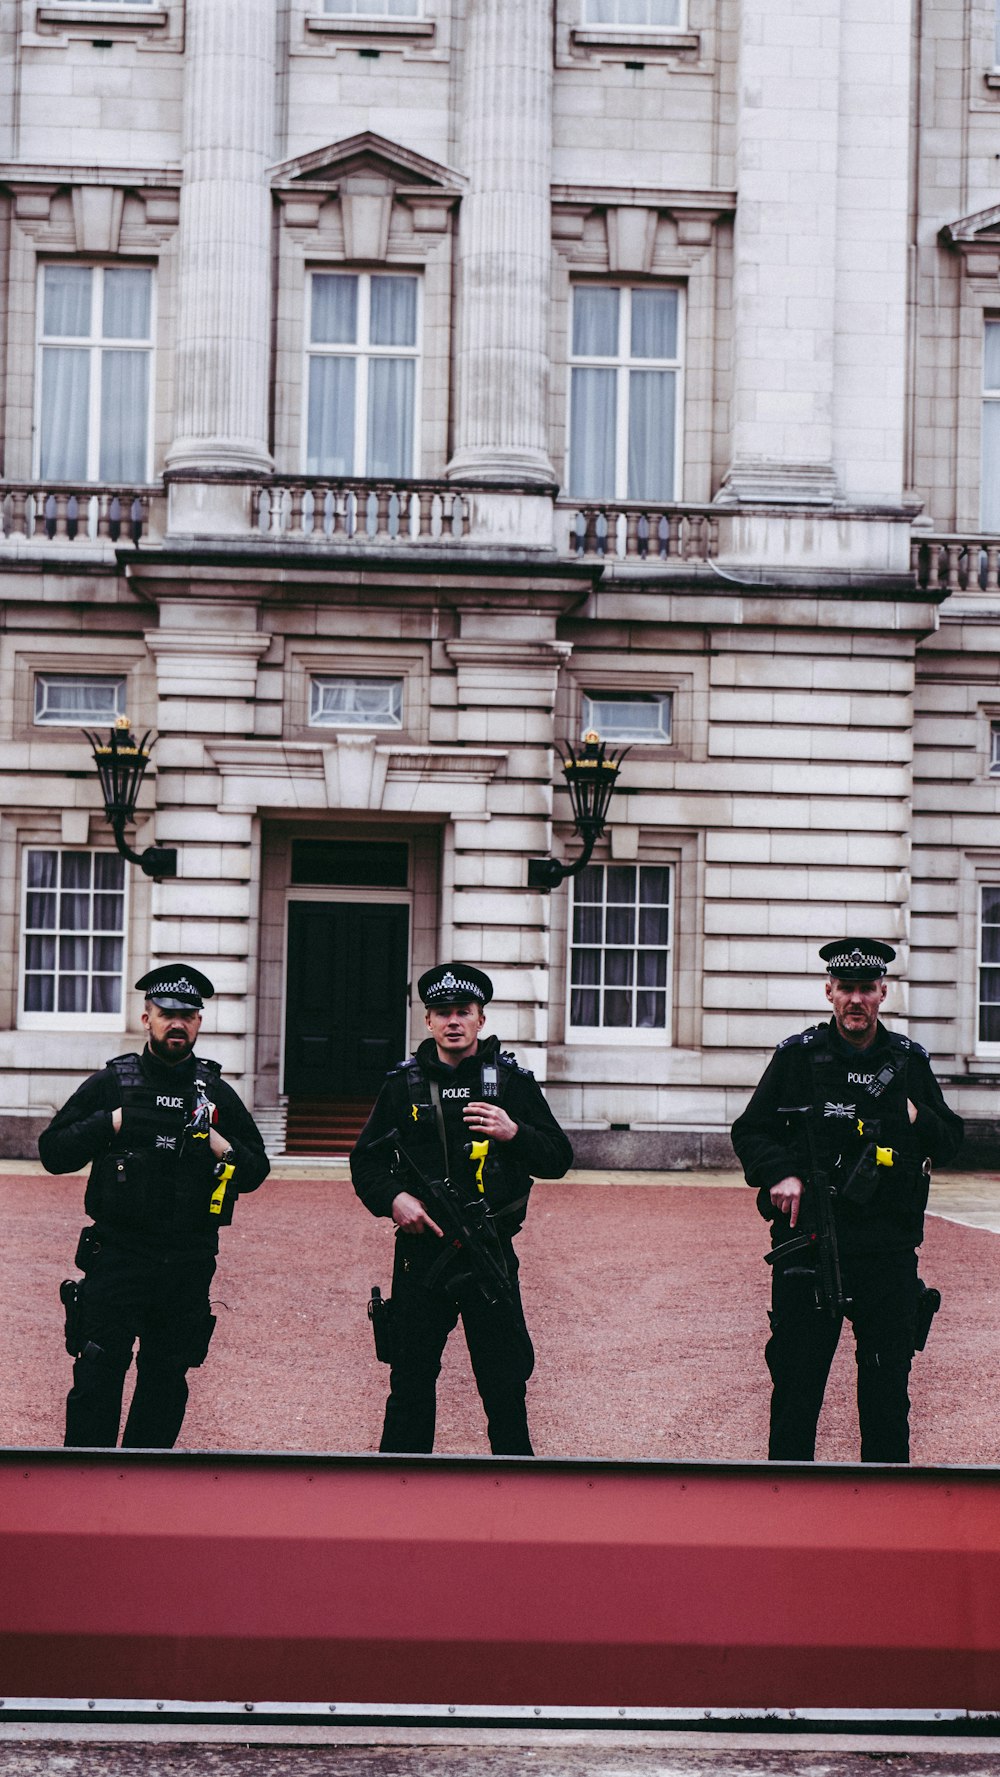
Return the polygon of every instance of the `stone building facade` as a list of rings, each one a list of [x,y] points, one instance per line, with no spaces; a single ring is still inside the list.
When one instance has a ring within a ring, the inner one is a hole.
[[[0,1145],[19,1154],[79,1077],[137,1040],[136,976],[154,959],[190,956],[217,982],[203,1040],[254,1106],[274,1149],[331,1147],[422,1027],[406,986],[442,956],[482,964],[497,982],[492,1023],[542,1079],[585,1164],[697,1164],[727,1155],[726,1132],[775,1041],[821,1014],[816,946],[846,930],[891,940],[901,955],[888,1014],[926,1045],[983,1154],[990,1152],[1000,1048],[1000,191],[995,145],[1000,83],[995,6],[981,0],[198,0],[0,0]],[[124,713],[159,736],[132,840],[178,848],[177,878],[154,882],[116,859],[81,730]],[[527,889],[528,858],[576,852],[558,747],[593,726],[630,751],[593,866],[550,896]]]

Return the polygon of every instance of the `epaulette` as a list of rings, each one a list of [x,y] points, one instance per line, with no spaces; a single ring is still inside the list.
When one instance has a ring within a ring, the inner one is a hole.
[[[887,1034],[891,1045],[900,1048],[929,1060],[929,1052],[913,1039],[901,1033],[888,1030]]]
[[[531,1079],[535,1077],[532,1071],[520,1065],[511,1051],[501,1051],[498,1056],[499,1062],[523,1076]]]
[[[410,1055],[397,1063],[387,1071],[386,1078],[391,1078],[398,1074],[405,1072],[417,1061],[415,1055]]]
[[[815,1025],[802,1032],[793,1034],[779,1042],[775,1052],[779,1052],[790,1046],[811,1044],[815,1039],[818,1032],[825,1028],[820,1025]]]

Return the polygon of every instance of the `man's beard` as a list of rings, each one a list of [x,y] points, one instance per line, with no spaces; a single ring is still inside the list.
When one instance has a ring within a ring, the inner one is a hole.
[[[171,1047],[165,1042],[158,1040],[150,1034],[148,1040],[150,1050],[159,1059],[169,1065],[177,1065],[185,1060],[191,1055],[194,1045],[193,1041],[187,1038],[186,1033],[178,1033],[183,1035],[183,1047]]]

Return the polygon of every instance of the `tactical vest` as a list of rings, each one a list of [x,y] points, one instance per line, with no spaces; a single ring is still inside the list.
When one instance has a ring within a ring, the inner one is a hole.
[[[436,1158],[440,1153],[441,1139],[438,1127],[438,1114],[431,1091],[431,1083],[414,1055],[391,1070],[388,1080],[393,1096],[393,1112],[400,1134],[406,1133],[408,1145],[417,1159],[422,1150],[433,1150]],[[517,1073],[531,1077],[530,1070],[522,1069],[511,1053],[498,1051],[481,1059],[479,1096],[482,1101],[502,1103],[509,1083]],[[498,1181],[506,1171],[502,1144],[492,1143],[483,1169],[479,1176],[488,1193],[491,1180]],[[471,1177],[477,1174],[476,1164],[461,1153],[449,1150],[448,1159],[453,1169],[464,1163]],[[524,1193],[517,1206],[523,1210],[532,1183],[518,1168],[517,1184]]]
[[[835,1053],[829,1042],[826,1025],[802,1034],[809,1045],[809,1078],[818,1142],[831,1169],[831,1179],[852,1218],[866,1220],[883,1213],[909,1215],[926,1202],[927,1183],[924,1168],[915,1155],[906,1105],[908,1058],[915,1045],[900,1033],[889,1033],[889,1052],[879,1066],[866,1065],[865,1052],[859,1052],[855,1072],[873,1075],[868,1084],[843,1082],[845,1068],[850,1073],[850,1060]],[[867,1196],[860,1174],[855,1186],[850,1184],[852,1171],[863,1160],[862,1172],[870,1174],[870,1192]]]
[[[228,1191],[220,1213],[210,1212],[215,1162],[207,1135],[193,1137],[184,1131],[200,1095],[213,1099],[221,1068],[217,1062],[196,1057],[193,1082],[175,1092],[146,1078],[138,1053],[112,1057],[107,1064],[116,1076],[124,1117],[122,1130],[113,1137],[109,1152],[93,1165],[85,1197],[86,1212],[96,1221],[138,1233],[172,1235],[210,1232],[231,1222],[236,1192]]]

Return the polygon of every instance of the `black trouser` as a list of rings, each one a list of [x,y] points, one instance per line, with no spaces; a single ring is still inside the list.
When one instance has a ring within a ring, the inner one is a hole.
[[[908,1380],[915,1342],[917,1298],[917,1259],[913,1251],[841,1256],[842,1278],[856,1344],[858,1406],[862,1462],[909,1462],[909,1411]],[[817,1424],[830,1369],[844,1321],[816,1308],[813,1274],[794,1265],[775,1267],[772,1286],[771,1337],[764,1352],[772,1380],[769,1459],[813,1461]]]
[[[79,1342],[82,1350],[74,1365],[72,1387],[67,1399],[65,1445],[79,1448],[117,1445],[124,1385],[135,1341],[139,1341],[136,1385],[122,1440],[123,1448],[172,1448],[180,1431],[188,1398],[186,1370],[203,1362],[214,1325],[208,1294],[217,1261],[209,1252],[167,1252],[153,1257],[101,1241],[89,1264],[79,1297]]]
[[[456,1285],[446,1279],[428,1288],[423,1279],[442,1251],[436,1235],[398,1235],[396,1241],[392,1288],[392,1364],[380,1451],[399,1453],[431,1452],[435,1441],[436,1385],[446,1340],[461,1316],[476,1383],[487,1417],[490,1446],[493,1454],[532,1455],[526,1412],[526,1383],[534,1364],[517,1285],[517,1261],[510,1241],[502,1244],[514,1287],[512,1304],[489,1304],[471,1279]]]

